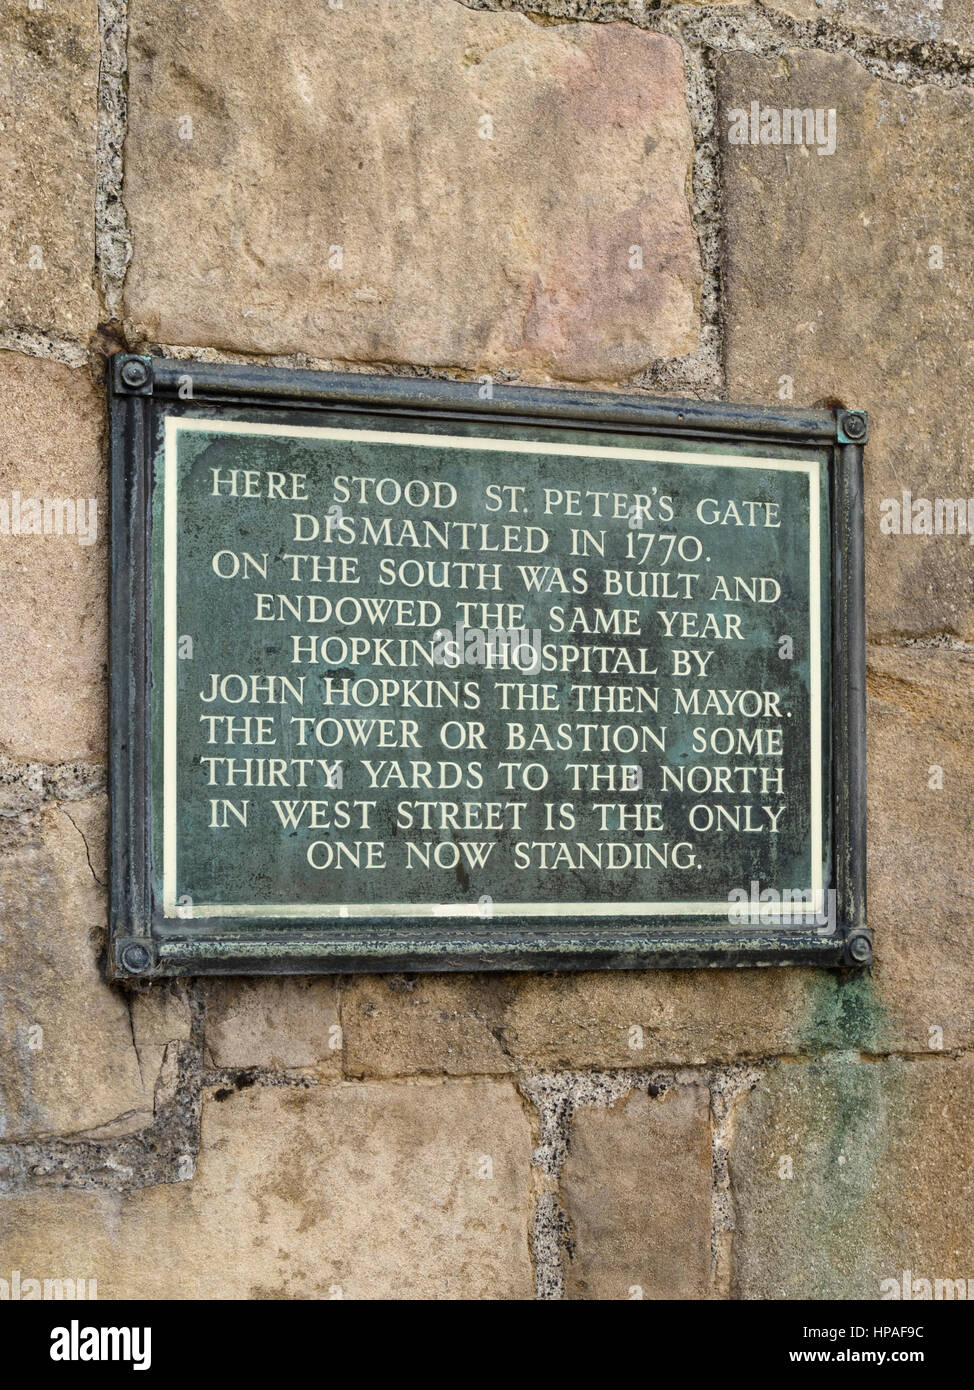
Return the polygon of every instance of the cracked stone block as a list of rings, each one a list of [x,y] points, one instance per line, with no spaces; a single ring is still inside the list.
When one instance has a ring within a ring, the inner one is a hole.
[[[974,1140],[974,1059],[968,1057],[913,1060],[887,1059],[863,1061],[838,1059],[773,1067],[739,1104],[730,1161],[736,1216],[733,1297],[752,1299],[876,1299],[893,1296],[888,1279],[903,1287],[904,1271],[909,1271],[912,1297],[924,1297],[923,1285],[913,1289],[913,1280],[929,1281],[928,1299],[938,1280],[964,1280],[962,1293],[941,1291],[939,1297],[964,1297],[974,1263],[974,1176],[970,1159]]]
[[[141,1128],[152,1116],[154,1076],[141,1070],[125,995],[104,983],[98,960],[105,947],[105,881],[96,881],[92,866],[103,866],[107,800],[101,795],[62,807],[50,806],[38,817],[31,841],[0,856],[0,968],[4,1001],[0,1053],[0,1138],[10,1140],[31,1135],[88,1131],[113,1122],[128,1130]]]
[[[32,328],[59,337],[85,341],[98,322],[99,302],[94,286],[97,93],[99,51],[96,0],[50,0],[41,8],[31,9],[25,0],[0,0],[0,242],[0,328]]]
[[[709,1099],[707,1087],[693,1084],[670,1087],[653,1096],[645,1090],[633,1090],[609,1107],[582,1106],[572,1119],[568,1153],[560,1181],[561,1202],[571,1227],[572,1252],[567,1263],[565,1294],[568,1298],[609,1300],[650,1299],[694,1300],[708,1298],[710,1282],[712,1162]]]
[[[11,652],[0,687],[0,749],[14,760],[42,763],[104,759],[107,731],[108,524],[106,471],[102,456],[103,404],[86,371],[4,350],[0,354],[0,394],[4,423],[4,445],[0,458],[0,623]]]
[[[129,996],[133,1034],[142,1071],[144,1076],[158,1076],[163,1066],[167,1048],[171,1045],[190,1040],[192,1033],[192,1013],[184,982],[175,980],[160,980],[139,991],[130,991]]]
[[[207,982],[206,1049],[209,1062],[216,1067],[278,1069],[315,1067],[339,1076],[342,1066],[342,1036],[338,1008],[338,988],[334,978],[287,977],[275,979],[219,979]]]
[[[126,1193],[41,1191],[0,1198],[0,1241],[10,1268],[97,1279],[99,1298],[260,1299],[527,1299],[533,1291],[528,1235],[532,1211],[531,1126],[513,1085],[503,1081],[363,1085],[256,1086],[204,1104],[200,1153],[194,1180]]]
[[[138,992],[130,992],[133,1027],[138,1046],[164,1045],[174,1041],[188,1041],[191,1035],[192,1016],[184,982],[176,980],[161,980]]]
[[[692,145],[681,50],[675,41],[622,23],[540,26],[521,14],[474,12],[452,0],[413,0],[407,11],[393,0],[358,0],[339,9],[303,0],[264,14],[238,0],[222,0],[186,11],[175,26],[166,0],[133,0],[129,10],[130,125],[126,146],[125,194],[135,250],[126,288],[126,310],[135,334],[155,341],[347,361],[516,370],[535,377],[616,381],[698,345],[701,268],[687,200]],[[254,102],[254,73],[275,100]]]
[[[974,90],[908,87],[873,77],[850,56],[792,49],[774,60],[733,53],[718,60],[721,152],[725,196],[726,334],[728,393],[731,398],[776,403],[791,390],[794,405],[841,401],[870,411],[871,437],[866,449],[866,551],[868,620],[872,637],[948,633],[968,641],[974,636],[974,554],[965,535],[886,534],[881,528],[885,500],[969,498],[974,429],[971,413],[958,406],[969,394],[974,344]],[[730,144],[731,111],[762,107],[836,111],[836,152],[823,155],[812,145]]]

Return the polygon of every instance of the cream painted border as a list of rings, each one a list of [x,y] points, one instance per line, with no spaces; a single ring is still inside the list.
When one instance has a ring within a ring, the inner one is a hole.
[[[418,447],[540,454],[564,457],[638,460],[806,473],[809,481],[811,780],[812,895],[816,912],[823,911],[822,855],[821,678],[821,622],[819,516],[819,459],[791,460],[659,450],[544,443],[536,441],[300,426],[284,426],[169,416],[165,422],[164,459],[164,560],[163,871],[163,916],[182,920],[243,917],[297,919],[346,919],[380,917],[480,918],[481,905],[400,904],[177,904],[177,771],[176,706],[177,686],[178,434],[190,433],[307,438]],[[492,914],[529,917],[676,916],[726,915],[729,902],[591,903],[493,903]]]

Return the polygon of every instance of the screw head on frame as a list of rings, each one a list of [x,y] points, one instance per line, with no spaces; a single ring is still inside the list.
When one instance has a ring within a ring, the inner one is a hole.
[[[858,441],[865,438],[867,431],[867,420],[862,414],[851,412],[845,412],[841,418],[841,426],[848,439]]]
[[[120,953],[119,960],[122,967],[130,973],[135,974],[143,973],[150,968],[153,960],[149,951],[143,944],[136,942],[129,942]]]
[[[136,390],[146,385],[149,379],[149,368],[145,362],[137,358],[130,358],[122,364],[120,375],[122,382],[128,387]]]
[[[858,964],[868,964],[872,959],[872,943],[869,935],[863,932],[852,933],[847,943],[847,951],[850,959]]]

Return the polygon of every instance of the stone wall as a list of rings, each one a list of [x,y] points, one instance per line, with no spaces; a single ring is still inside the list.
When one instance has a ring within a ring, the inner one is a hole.
[[[877,1298],[884,1278],[974,1278],[974,731],[974,556],[966,537],[883,535],[882,498],[974,494],[974,0],[770,0],[764,4],[559,0],[206,0],[0,0],[0,368],[2,496],[95,498],[98,540],[0,534],[0,608],[6,661],[0,691],[0,1276],[95,1278],[104,1297]],[[870,915],[877,961],[866,974],[791,970],[371,977],[163,984],[128,993],[105,984],[106,545],[105,360],[120,348],[204,359],[589,386],[802,405],[842,402],[871,411],[867,485]],[[835,110],[836,149],[731,142],[732,112],[749,106]]]

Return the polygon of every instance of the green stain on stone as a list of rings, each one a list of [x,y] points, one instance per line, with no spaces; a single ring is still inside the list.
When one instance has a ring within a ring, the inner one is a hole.
[[[821,1259],[818,1274],[819,1292],[855,1284],[862,1273],[865,1255],[875,1245],[875,1198],[889,1146],[889,1079],[882,1066],[852,1061],[831,1061],[823,1066],[809,1099],[817,1100],[821,1142],[812,1183],[817,1195],[806,1215],[817,1212],[815,1237],[821,1242]],[[814,1135],[814,1118],[809,1116],[810,1135]],[[858,1290],[862,1296],[869,1296],[867,1287]]]
[[[836,1055],[810,1063],[784,1063],[770,1073],[757,1092],[741,1131],[741,1147],[732,1163],[732,1183],[737,1194],[739,1217],[739,1297],[770,1296],[766,1268],[776,1269],[777,1295],[804,1298],[877,1297],[878,1281],[887,1268],[888,1231],[883,1227],[898,1169],[893,1161],[902,1102],[903,1063],[862,1061],[854,1049],[845,1056]],[[794,1168],[791,1181],[781,1181],[777,1165],[782,1154],[791,1156]]]
[[[813,1054],[854,1049],[869,1052],[880,1051],[886,1030],[886,1014],[870,974],[866,971],[838,975],[816,972],[811,988],[807,1017],[797,1032],[798,1051]]]
[[[865,1061],[860,1054],[879,1052],[887,1032],[886,1014],[869,971],[833,975],[815,971],[810,987],[806,1016],[796,1035],[796,1051],[820,1059],[783,1068],[779,1076],[778,1122],[796,1145],[796,1182],[788,1193],[795,1283],[804,1296],[836,1297],[838,1289],[848,1291],[846,1296],[875,1297],[876,1195],[882,1186],[890,1145],[890,1128],[900,1081],[898,1063]]]

